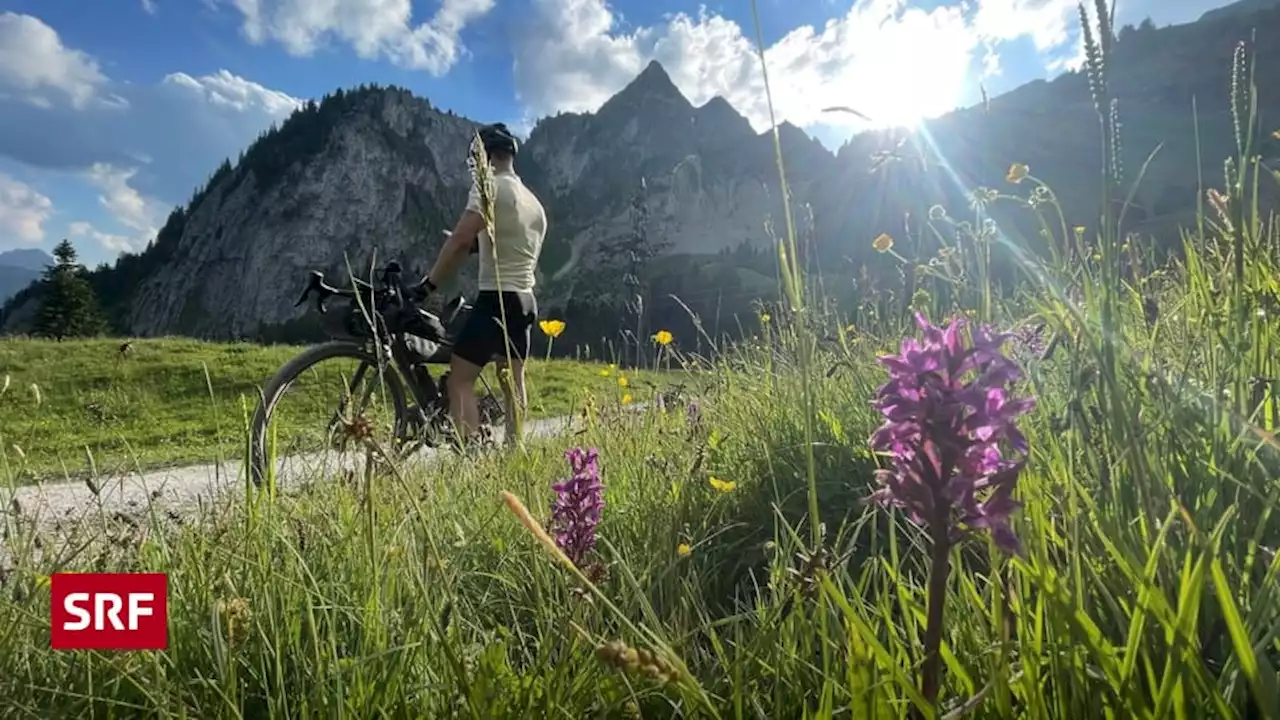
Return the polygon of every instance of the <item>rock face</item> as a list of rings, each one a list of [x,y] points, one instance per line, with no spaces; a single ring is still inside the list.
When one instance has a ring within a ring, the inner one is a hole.
[[[366,274],[375,250],[385,257],[426,256],[437,243],[426,243],[414,225],[434,224],[436,237],[444,227],[438,209],[461,206],[467,185],[466,148],[475,124],[437,111],[403,91],[381,90],[360,94],[338,121],[318,154],[290,166],[279,181],[266,184],[252,169],[242,168],[212,184],[205,198],[191,208],[171,259],[139,285],[125,321],[132,334],[144,336],[178,333],[215,338],[256,336],[263,326],[282,325],[298,315],[291,304],[311,269],[323,269],[340,278],[346,275],[345,255],[355,273]]]
[[[756,134],[747,121],[719,97],[696,109],[685,99],[658,63],[653,62],[629,85],[592,115],[569,115],[544,120],[533,130],[526,148],[529,179],[555,207],[571,245],[588,237],[605,238],[631,232],[630,202],[644,177],[650,217],[656,219],[669,243],[683,252],[711,253],[737,244],[766,241],[763,219],[768,212],[781,213],[777,173],[770,136]],[[798,199],[807,200],[808,185],[792,189]],[[835,159],[818,145],[827,166]]]
[[[311,104],[249,148],[235,167],[225,163],[186,208],[176,209],[150,249],[95,274],[94,283],[120,331],[138,335],[181,334],[212,338],[281,338],[302,330],[302,310],[291,307],[309,270],[345,275],[344,252],[359,274],[366,274],[372,256],[399,259],[413,274],[424,272],[462,206],[470,180],[464,158],[474,124],[396,88],[361,87]],[[545,203],[550,226],[539,279],[544,308],[580,299],[603,265],[635,234],[634,213],[642,209],[647,232],[671,253],[701,256],[772,248],[771,224],[782,232],[783,208],[771,133],[759,134],[720,97],[695,108],[654,63],[595,113],[557,115],[538,122],[517,161],[517,170]],[[901,235],[905,214],[920,219],[935,202],[962,214],[970,192],[980,186],[1011,189],[1002,178],[1011,161],[1025,162],[1058,193],[1072,224],[1096,224],[1101,173],[1099,118],[1082,72],[1027,84],[986,104],[945,115],[918,132],[884,131],[859,134],[834,154],[790,124],[779,128],[794,210],[825,270],[878,261],[868,243],[879,231]],[[1184,26],[1122,28],[1112,53],[1110,87],[1124,125],[1123,157],[1127,184],[1133,182],[1155,147],[1162,148],[1147,166],[1126,229],[1169,238],[1194,212],[1197,187],[1196,118],[1206,185],[1221,185],[1221,161],[1235,152],[1229,97],[1232,58],[1238,43],[1280,29],[1280,7],[1272,1],[1248,0]],[[1280,88],[1269,75],[1280,62],[1280,43],[1251,46],[1260,74],[1258,104],[1265,132],[1280,109]],[[35,295],[24,291],[0,315],[0,329],[15,332]],[[474,275],[474,259],[463,272]]]
[[[654,61],[631,83],[593,114],[566,114],[543,120],[534,128],[517,167],[548,208],[554,243],[544,256],[543,269],[562,280],[546,288],[554,303],[578,295],[581,279],[590,280],[591,270],[616,259],[607,256],[634,233],[633,207],[638,195],[647,217],[648,232],[673,252],[689,254],[713,254],[744,244],[762,246],[773,242],[767,229],[767,218],[782,218],[783,208],[771,134],[759,134],[721,97],[695,108],[677,89],[661,66]],[[835,156],[794,126],[782,126],[785,151],[816,155],[817,162],[791,178],[792,199],[801,203],[818,200],[813,180],[825,178],[835,165]],[[572,262],[576,273],[556,272]]]
[[[1208,11],[1201,16],[1200,21],[1212,21],[1234,16],[1239,17],[1246,16],[1280,7],[1280,0],[1239,0],[1239,1],[1226,6]]]

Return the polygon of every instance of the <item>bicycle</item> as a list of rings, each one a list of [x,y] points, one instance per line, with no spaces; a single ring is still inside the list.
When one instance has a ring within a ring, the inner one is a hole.
[[[326,284],[323,272],[311,271],[308,283],[294,307],[302,306],[315,293],[315,309],[322,317],[321,323],[330,340],[313,345],[285,363],[265,384],[251,424],[249,469],[254,484],[260,486],[267,475],[269,427],[282,395],[306,372],[327,361],[337,359],[354,360],[359,364],[325,431],[331,443],[338,428],[345,430],[337,436],[344,441],[353,433],[360,435],[361,421],[345,407],[368,370],[387,382],[387,393],[394,414],[392,448],[387,449],[400,459],[427,447],[435,447],[454,433],[448,411],[447,370],[436,381],[427,366],[448,363],[452,354],[452,339],[472,308],[461,295],[446,304],[446,320],[420,307],[412,292],[401,284],[399,263],[391,262],[384,268],[376,284],[353,277],[354,288],[338,288]],[[483,391],[479,397],[482,442],[492,442],[492,429],[503,421],[506,411],[482,376]],[[334,315],[324,303],[333,296],[349,301],[344,312]],[[370,393],[364,393],[363,400],[370,400]]]

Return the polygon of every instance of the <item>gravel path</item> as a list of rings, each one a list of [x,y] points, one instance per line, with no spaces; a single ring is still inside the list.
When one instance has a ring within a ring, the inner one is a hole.
[[[63,481],[13,488],[0,488],[0,512],[8,511],[8,521],[38,531],[56,544],[86,520],[123,519],[131,524],[147,521],[153,511],[160,517],[181,517],[243,495],[246,479],[242,459],[237,457],[220,464],[206,464],[158,469],[128,476],[98,479],[97,489],[88,481]],[[277,486],[284,491],[345,470],[356,469],[361,460],[349,454],[317,454],[284,458],[277,461]],[[531,420],[525,430],[526,439],[545,438],[563,434],[570,428],[571,417]],[[427,447],[411,461],[415,464],[429,462],[439,451]],[[0,570],[9,564],[4,540],[0,542]],[[495,440],[502,442],[502,428],[495,428]],[[0,528],[8,525],[0,517]]]

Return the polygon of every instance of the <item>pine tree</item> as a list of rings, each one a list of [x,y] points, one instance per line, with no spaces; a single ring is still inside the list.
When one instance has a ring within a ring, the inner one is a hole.
[[[70,337],[84,337],[106,332],[108,325],[93,289],[88,281],[85,267],[79,263],[76,251],[69,241],[65,239],[54,249],[56,264],[46,269],[42,281],[42,299],[34,330],[37,336],[54,338],[59,340]]]

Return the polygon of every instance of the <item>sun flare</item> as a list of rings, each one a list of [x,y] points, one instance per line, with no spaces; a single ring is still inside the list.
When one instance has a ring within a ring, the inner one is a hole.
[[[954,110],[963,102],[964,79],[947,73],[921,74],[909,73],[905,76],[901,75],[868,88],[865,96],[866,102],[855,109],[865,117],[860,124],[865,128],[877,128],[900,127],[914,129],[926,120]]]
[[[824,80],[815,86],[822,89],[816,93],[797,88],[792,96],[800,104],[824,103],[824,108],[834,105],[852,108],[856,113],[824,113],[823,121],[859,130],[895,127],[916,128],[924,120],[948,113],[964,103],[974,88],[977,56],[972,33],[963,16],[955,12],[925,12],[915,8],[887,17],[868,9],[847,35],[831,38],[840,48],[840,67],[832,72],[816,73]]]

